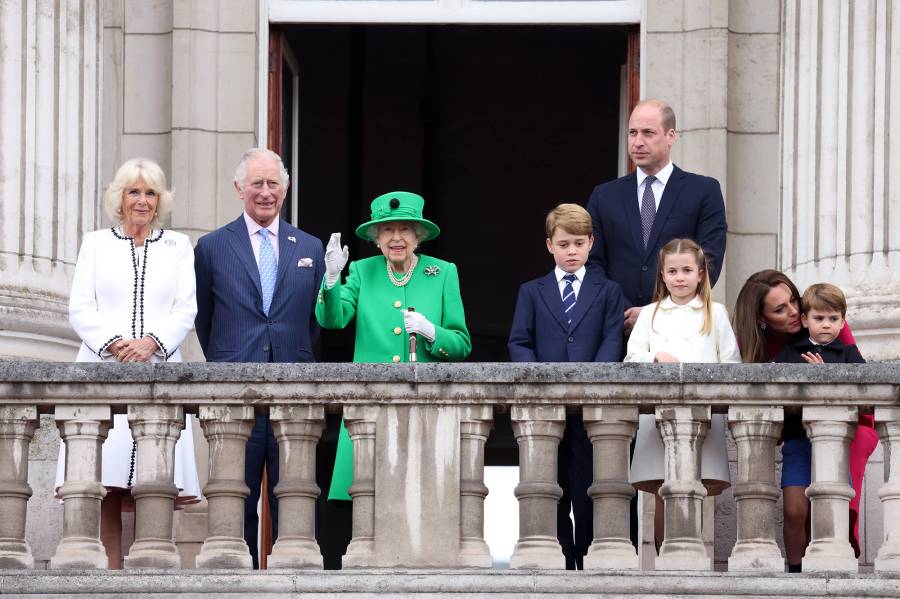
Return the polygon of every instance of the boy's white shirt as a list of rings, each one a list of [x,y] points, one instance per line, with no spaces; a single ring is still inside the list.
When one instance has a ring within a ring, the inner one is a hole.
[[[678,358],[681,362],[696,363],[740,363],[741,357],[725,306],[716,302],[712,303],[712,327],[709,335],[700,335],[704,317],[703,301],[696,295],[691,301],[684,305],[675,304],[668,296],[660,302],[654,318],[655,302],[643,307],[628,340],[625,362],[653,362],[657,352],[664,351]]]

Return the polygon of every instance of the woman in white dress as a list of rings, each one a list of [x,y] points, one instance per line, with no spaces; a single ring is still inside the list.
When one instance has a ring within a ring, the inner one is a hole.
[[[119,169],[104,196],[104,207],[116,226],[85,234],[75,268],[69,304],[69,322],[82,341],[76,360],[90,362],[146,362],[181,361],[180,346],[192,328],[197,308],[192,244],[186,235],[158,227],[159,218],[171,210],[172,198],[162,169],[152,160],[137,158],[125,162]],[[108,491],[101,504],[101,537],[108,555],[110,569],[120,569],[122,564],[122,510],[134,508],[129,488],[134,484],[134,443],[125,414],[117,414],[102,449],[102,482]],[[175,483],[181,491],[176,504],[182,505],[199,501],[200,494],[191,429],[191,418],[187,415],[184,429],[176,446]],[[65,445],[60,450],[56,484],[57,488],[64,482]]]

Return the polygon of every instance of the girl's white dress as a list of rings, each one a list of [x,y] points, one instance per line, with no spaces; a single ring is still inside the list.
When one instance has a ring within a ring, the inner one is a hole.
[[[186,235],[168,230],[153,230],[142,247],[138,247],[118,227],[89,233],[84,236],[75,269],[69,304],[69,322],[82,341],[76,362],[115,362],[115,358],[106,348],[116,340],[152,336],[161,349],[150,360],[181,362],[180,346],[192,328],[197,309],[192,245]],[[132,460],[133,441],[126,414],[117,414],[102,448],[102,483],[105,487],[128,489],[133,483]],[[199,500],[201,493],[195,459],[191,417],[186,415],[185,426],[176,445],[175,458],[175,483],[180,491],[178,502],[182,504]],[[65,476],[65,444],[61,442],[56,477],[56,489],[63,484]]]
[[[705,315],[702,300],[696,295],[688,304],[678,305],[668,296],[660,302],[654,318],[656,303],[643,307],[628,340],[625,362],[653,362],[656,354],[664,350],[686,363],[741,363],[740,353],[725,307],[714,301],[712,305],[712,329],[709,335],[700,335]],[[664,448],[653,413],[640,416],[631,468],[630,481],[638,490],[656,493],[664,478]],[[730,485],[726,439],[726,415],[714,414],[702,450],[701,476],[710,495],[717,495]]]

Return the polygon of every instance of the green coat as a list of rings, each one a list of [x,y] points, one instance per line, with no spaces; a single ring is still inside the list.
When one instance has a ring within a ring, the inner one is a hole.
[[[376,256],[350,263],[348,276],[342,286],[340,281],[330,289],[325,289],[323,280],[316,306],[316,317],[322,328],[341,329],[356,317],[355,362],[371,363],[409,362],[409,335],[405,333],[403,314],[410,305],[435,325],[435,341],[431,342],[419,336],[417,346],[417,359],[421,362],[444,361],[462,361],[471,352],[471,340],[466,325],[456,266],[448,262],[420,254],[412,277],[404,287],[397,287],[389,280],[384,256]],[[342,424],[329,499],[351,499],[347,491],[353,479],[352,442]]]

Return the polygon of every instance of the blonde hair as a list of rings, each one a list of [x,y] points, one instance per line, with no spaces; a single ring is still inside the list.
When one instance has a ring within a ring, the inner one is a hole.
[[[158,224],[160,219],[171,211],[173,200],[173,192],[167,189],[165,173],[157,163],[147,158],[133,158],[122,164],[104,193],[103,204],[105,211],[112,220],[121,224],[123,220],[122,206],[125,189],[141,181],[149,188],[157,193],[158,201],[155,215],[150,224],[154,226]]]
[[[651,319],[651,328],[661,301],[670,295],[665,284],[663,273],[665,258],[671,255],[682,254],[692,254],[699,269],[702,273],[702,278],[697,289],[697,294],[704,303],[704,320],[700,331],[700,335],[709,335],[712,330],[712,309],[711,286],[709,280],[709,270],[707,257],[700,246],[691,239],[676,238],[670,241],[661,248],[657,261],[657,271],[656,282],[653,300],[656,304]]]
[[[561,228],[570,234],[575,235],[593,235],[593,223],[590,215],[581,205],[570,203],[562,203],[557,206],[547,214],[545,221],[545,227],[547,238],[551,238],[557,228]]]
[[[840,312],[843,319],[846,315],[847,305],[845,296],[838,286],[826,283],[820,283],[809,286],[805,291],[801,299],[801,312],[807,315],[810,310],[829,311]]]

